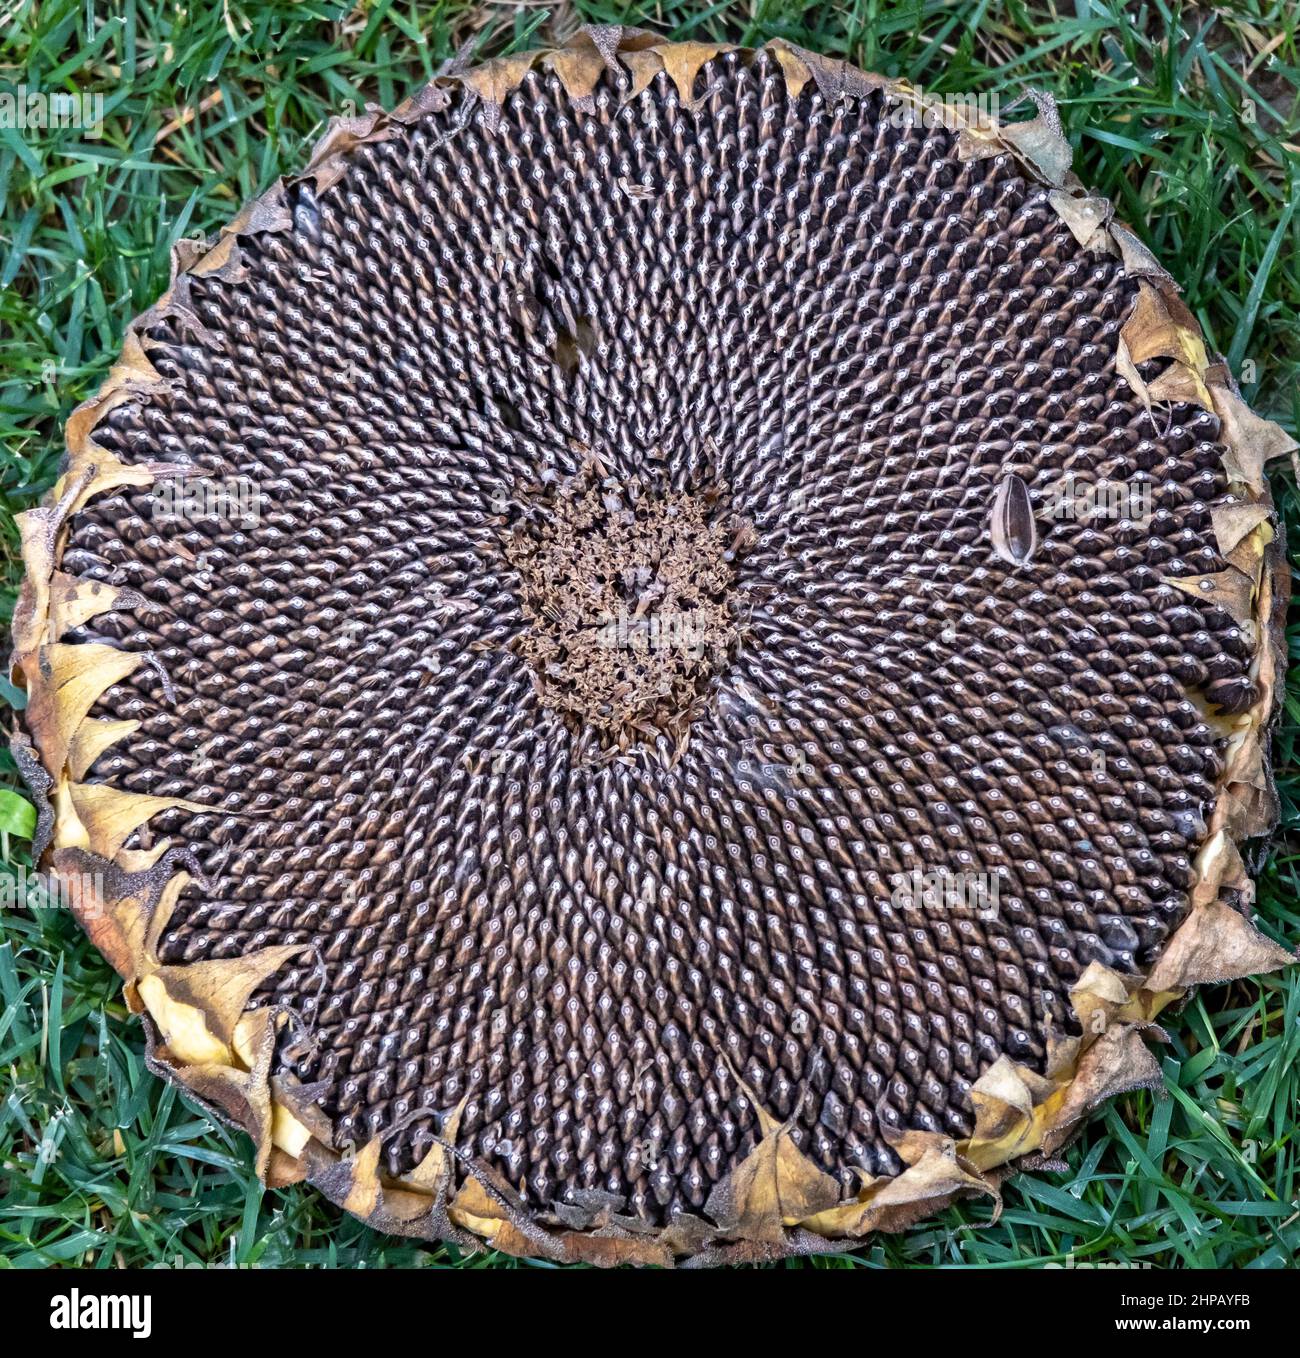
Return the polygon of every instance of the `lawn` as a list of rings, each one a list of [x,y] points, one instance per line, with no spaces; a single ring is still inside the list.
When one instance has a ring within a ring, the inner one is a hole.
[[[33,505],[53,481],[66,414],[100,383],[129,322],[164,290],[172,241],[212,232],[278,174],[296,169],[330,114],[373,100],[391,106],[468,42],[483,56],[543,44],[587,21],[646,23],[672,36],[756,43],[777,36],[913,82],[937,94],[996,92],[1005,103],[1030,84],[1055,93],[1083,181],[1110,197],[1182,285],[1212,347],[1225,354],[1249,401],[1293,432],[1300,428],[1300,51],[1294,0],[1257,0],[1173,9],[1162,1],[871,0],[640,4],[448,3],[215,0],[0,0],[0,87],[103,93],[103,135],[0,126],[0,566],[0,602],[7,623],[20,573],[13,513]],[[144,1069],[140,1026],[128,1020],[116,977],[65,911],[28,904],[0,909],[0,1266],[527,1266],[379,1236],[302,1188],[267,1192],[250,1170],[249,1147]],[[953,1209],[906,1236],[873,1239],[857,1257],[788,1267],[1131,1265],[1284,1267],[1300,1249],[1300,968],[1287,975],[1203,991],[1169,1025],[1164,1096],[1132,1095],[1110,1107],[1065,1154],[1069,1170],[1013,1178],[996,1225],[984,1202]],[[1273,937],[1300,943],[1299,691],[1293,671],[1274,747],[1284,829],[1260,871],[1260,920]],[[0,795],[6,873],[29,864],[22,806]],[[1273,468],[1273,491],[1294,542],[1300,542],[1300,501],[1290,467]],[[0,702],[19,706],[23,695],[0,681]],[[0,780],[18,787],[6,753]]]

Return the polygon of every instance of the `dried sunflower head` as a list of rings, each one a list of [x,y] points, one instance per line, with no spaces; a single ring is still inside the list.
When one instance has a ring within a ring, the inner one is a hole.
[[[564,50],[513,57],[439,79],[398,109],[334,123],[301,178],[274,186],[208,246],[182,243],[170,292],[134,325],[108,385],[69,422],[69,464],[49,504],[21,517],[27,577],[15,622],[16,665],[31,694],[19,759],[41,796],[55,869],[97,883],[78,911],[145,1018],[153,1064],[255,1137],[259,1168],[276,1184],[303,1177],[379,1227],[560,1259],[656,1262],[802,1252],[904,1225],[958,1193],[991,1193],[1014,1156],[1057,1147],[1105,1095],[1158,1078],[1138,1030],[1192,985],[1280,965],[1290,957],[1247,923],[1252,889],[1235,846],[1273,823],[1266,735],[1277,686],[1283,576],[1263,464],[1290,442],[1244,406],[1160,266],[1074,177],[1050,100],[1028,121],[1000,123],[933,109],[906,87],[776,43],[758,52],[663,42],[638,30],[586,29]]]

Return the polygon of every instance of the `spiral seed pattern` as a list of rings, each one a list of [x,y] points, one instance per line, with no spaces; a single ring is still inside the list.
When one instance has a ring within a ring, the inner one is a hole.
[[[233,957],[276,943],[313,945],[268,984],[306,1034],[279,1061],[320,1092],[340,1145],[387,1131],[386,1167],[407,1170],[462,1098],[459,1140],[541,1208],[576,1188],[612,1190],[649,1222],[698,1209],[759,1132],[736,1077],[848,1191],[857,1171],[898,1173],[883,1124],[968,1134],[971,1084],[1002,1052],[1041,1070],[1049,1031],[1070,1031],[1069,988],[1093,958],[1125,974],[1144,969],[1181,915],[1223,754],[1206,705],[1239,712],[1253,699],[1248,642],[1228,615],[1161,582],[1220,568],[1209,511],[1226,493],[1215,416],[1189,406],[1152,418],[1115,371],[1117,335],[1135,296],[1114,259],[1087,252],[1006,156],[961,163],[948,130],[900,125],[880,97],[829,103],[809,84],[793,99],[774,59],[725,55],[705,65],[688,108],[666,76],[626,103],[612,74],[580,113],[548,74],[529,74],[491,130],[467,97],[356,152],[345,178],[322,194],[292,189],[293,228],[243,245],[244,278],[193,281],[194,324],[159,322],[150,354],[168,389],[114,409],[94,437],[123,461],[181,462],[257,485],[258,517],[165,519],[148,489],[95,501],[75,518],[65,569],[137,590],[141,605],[83,632],[157,654],[176,689],[173,702],[147,667],[109,692],[96,711],[143,725],[99,760],[91,777],[209,807],[160,815],[147,833],[191,844],[207,878],[187,887],[163,944],[164,961]],[[529,626],[503,536],[530,488],[579,476],[595,460],[611,477],[687,496],[714,482],[753,533],[730,582],[743,639],[710,680],[680,750],[665,734],[610,758],[542,700],[521,637]],[[1072,516],[1051,507],[1066,478],[1141,485],[1149,516]],[[994,552],[989,515],[1006,476],[1021,478],[1035,516],[1032,551],[1020,562]],[[899,898],[913,871],[994,885],[993,911]]]

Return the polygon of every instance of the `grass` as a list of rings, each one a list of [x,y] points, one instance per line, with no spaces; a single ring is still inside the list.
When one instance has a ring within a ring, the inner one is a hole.
[[[1031,82],[1056,93],[1082,178],[1114,200],[1179,280],[1213,347],[1228,356],[1249,400],[1294,431],[1300,424],[1300,263],[1297,10],[1290,0],[1229,0],[1212,8],[1098,0],[958,0],[627,4],[511,4],[194,0],[184,7],[155,0],[0,0],[0,86],[103,92],[104,135],[0,128],[0,605],[8,617],[19,575],[12,513],[34,504],[53,479],[63,418],[103,377],[128,321],[163,290],[173,239],[212,231],[277,174],[297,167],[330,113],[373,99],[390,105],[471,38],[484,55],[536,44],[583,21],[647,22],[674,36],[758,42],[776,35],[914,81],[937,93],[999,92],[1005,102]],[[0,1265],[494,1266],[513,1262],[381,1237],[301,1189],[266,1192],[249,1170],[248,1147],[144,1070],[139,1026],[127,1020],[116,978],[66,914],[30,905],[0,910]],[[905,1237],[871,1241],[859,1259],[813,1267],[975,1265],[1015,1269],[1074,1262],[1281,1268],[1300,1251],[1300,973],[1203,992],[1175,1022],[1163,1058],[1167,1095],[1126,1097],[1094,1121],[1067,1154],[1069,1171],[1013,1179],[996,1225],[986,1204],[962,1206]],[[1297,730],[1300,696],[1293,673],[1275,749],[1285,828],[1261,874],[1259,914],[1274,937],[1300,941]],[[1274,490],[1295,542],[1300,541],[1300,504],[1289,468],[1274,472]],[[6,836],[7,872],[25,863],[20,817]],[[17,786],[7,754],[0,779]]]

